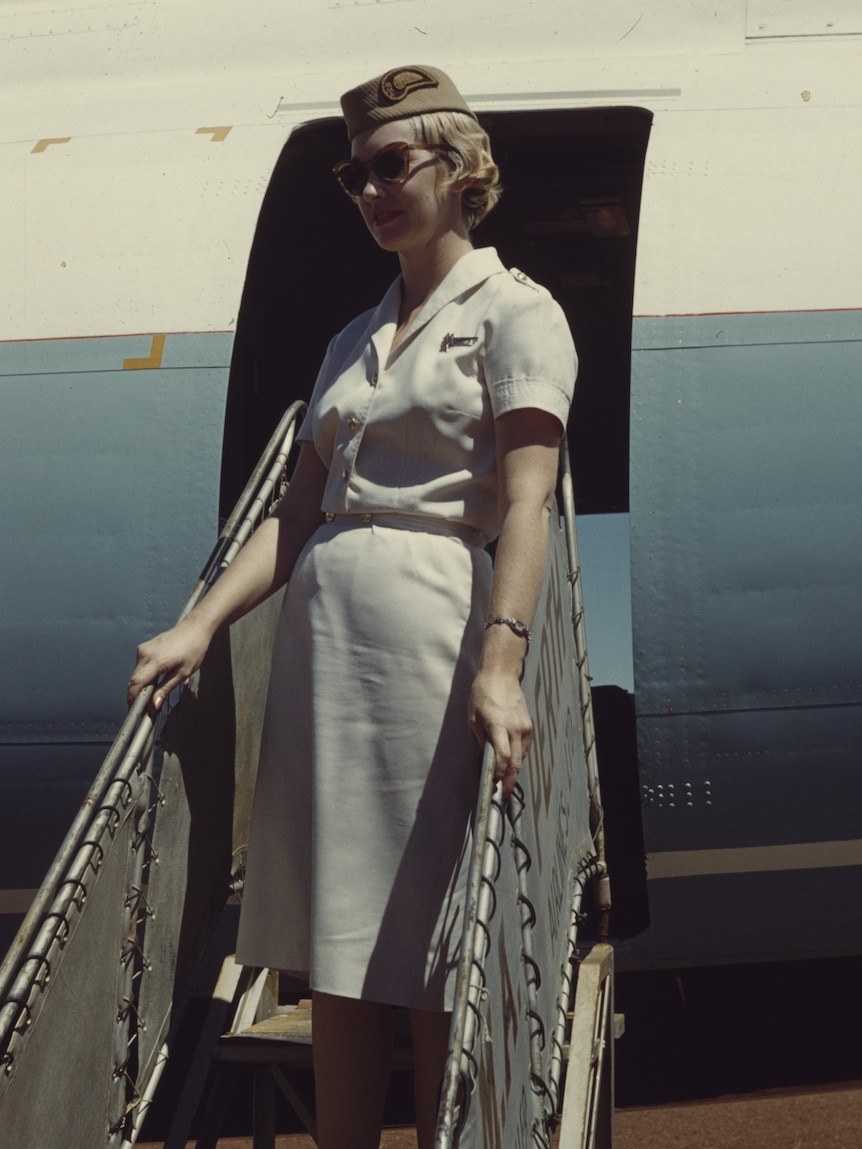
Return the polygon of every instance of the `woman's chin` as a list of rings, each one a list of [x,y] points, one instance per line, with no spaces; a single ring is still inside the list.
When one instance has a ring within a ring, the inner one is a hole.
[[[370,224],[369,229],[377,244],[385,250],[397,251],[403,243],[404,237],[397,225],[397,219],[382,225]]]

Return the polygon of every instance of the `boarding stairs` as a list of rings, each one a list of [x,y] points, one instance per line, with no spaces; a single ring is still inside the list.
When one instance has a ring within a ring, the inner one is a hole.
[[[156,718],[148,688],[133,705],[0,970],[0,1145],[26,1149],[125,1149],[135,1144],[188,1014],[203,1016],[167,1147],[183,1145],[215,1068],[246,1062],[256,1066],[255,1149],[274,1145],[274,1095],[279,1088],[312,1131],[314,1118],[290,1081],[290,1066],[309,1062],[311,1011],[303,1001],[280,1006],[270,971],[243,971],[232,961],[231,948],[259,739],[271,641],[280,598],[277,594],[216,640],[202,668]],[[559,1149],[604,1149],[612,1144],[614,1011],[612,948],[602,943],[585,952],[577,942],[585,893],[606,913],[609,899],[570,472],[563,444],[560,529],[552,530],[544,584],[524,686],[535,724],[533,745],[518,788],[504,808],[494,792],[492,753],[485,753],[458,990],[438,1127],[437,1148],[549,1149],[555,1128]],[[287,487],[288,463],[303,405],[287,410],[227,524],[181,616],[193,609]],[[219,1117],[212,1107],[199,1123],[201,1149],[217,1137]]]

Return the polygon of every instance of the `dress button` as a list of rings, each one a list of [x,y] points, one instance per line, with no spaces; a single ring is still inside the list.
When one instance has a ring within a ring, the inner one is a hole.
[[[378,375],[376,372],[371,379],[371,384],[372,386],[376,386],[378,382]]]
[[[372,515],[369,513],[365,513],[360,516],[360,521],[364,524],[368,524],[372,522]]]
[[[342,470],[342,479],[347,482],[349,475],[349,473],[347,469]]]
[[[358,428],[358,420],[352,416],[348,421],[347,425],[350,431],[354,431]]]

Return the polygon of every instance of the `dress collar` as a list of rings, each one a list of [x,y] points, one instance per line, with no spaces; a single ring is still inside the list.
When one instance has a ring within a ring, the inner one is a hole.
[[[457,260],[414,318],[391,357],[397,356],[402,350],[442,307],[480,284],[492,275],[506,269],[493,246],[470,250]],[[401,298],[401,276],[399,275],[389,288],[372,316],[372,329],[376,334],[372,338],[381,364],[390,358],[390,349],[397,327]]]
[[[423,326],[446,304],[478,285],[494,273],[505,270],[494,248],[489,247],[472,250],[464,254],[453,266],[422,307],[405,334],[404,342]]]

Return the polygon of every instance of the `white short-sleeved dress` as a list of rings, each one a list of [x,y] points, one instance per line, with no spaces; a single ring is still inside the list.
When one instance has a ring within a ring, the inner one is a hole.
[[[485,545],[498,534],[494,418],[527,406],[551,412],[565,425],[577,364],[565,315],[548,293],[519,272],[505,270],[494,249],[479,249],[462,256],[423,308],[394,352],[401,282],[396,280],[377,308],[358,317],[330,343],[299,438],[312,441],[329,472],[322,508],[327,518],[302,551],[289,581],[277,630],[250,836],[237,957],[243,964],[308,972],[312,989],[419,1009],[451,1009],[462,925],[471,819],[477,793],[479,752],[465,715],[482,642],[492,571]]]

